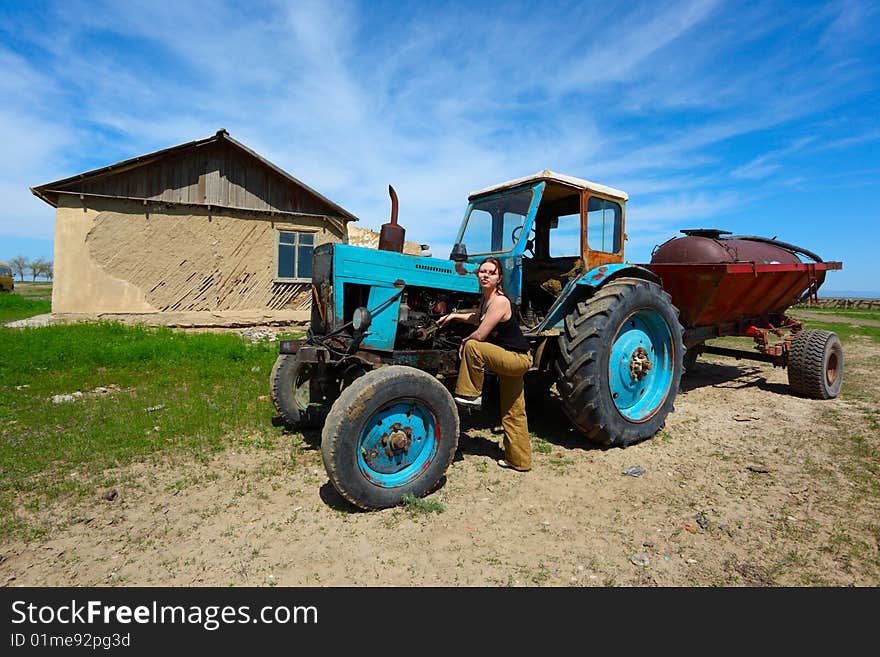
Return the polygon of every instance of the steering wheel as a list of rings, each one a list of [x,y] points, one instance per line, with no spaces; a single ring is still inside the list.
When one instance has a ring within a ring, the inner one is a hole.
[[[525,250],[529,251],[534,258],[534,245],[533,241],[536,235],[534,227],[531,227],[526,242]],[[518,225],[511,231],[511,239],[513,244],[516,244],[521,234],[524,225]]]

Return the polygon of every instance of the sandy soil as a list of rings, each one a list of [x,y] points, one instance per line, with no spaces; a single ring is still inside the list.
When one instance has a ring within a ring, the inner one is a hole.
[[[479,413],[464,417],[458,453],[443,486],[429,498],[444,505],[439,514],[401,508],[361,513],[346,504],[329,484],[321,464],[318,435],[283,434],[270,449],[240,446],[243,436],[208,464],[161,457],[112,473],[122,481],[113,502],[95,497],[75,504],[61,502],[35,519],[54,528],[41,540],[0,545],[0,585],[194,586],[211,585],[691,586],[878,585],[880,581],[877,462],[865,469],[864,454],[877,455],[876,394],[849,393],[829,402],[803,399],[789,395],[785,371],[761,364],[722,358],[700,362],[684,385],[665,429],[649,441],[624,449],[601,450],[589,446],[565,424],[556,397],[529,408],[531,426],[540,447],[532,472],[518,473],[496,467],[501,433]],[[847,347],[847,378],[875,382],[870,374],[880,350],[867,339]],[[621,474],[630,466],[645,468],[638,478]],[[860,444],[862,460],[851,454]]]

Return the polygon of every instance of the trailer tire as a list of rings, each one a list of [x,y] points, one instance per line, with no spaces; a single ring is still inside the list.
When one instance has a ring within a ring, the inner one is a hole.
[[[320,425],[321,415],[309,407],[310,399],[309,381],[311,373],[309,365],[302,363],[292,354],[283,354],[278,356],[273,366],[270,376],[270,390],[273,403],[279,414],[290,428],[298,430],[314,428]]]
[[[789,385],[793,392],[802,396],[815,399],[829,399],[838,396],[841,389],[844,364],[842,345],[835,333],[823,330],[810,329],[798,332],[792,342],[788,358],[788,373]]]
[[[362,376],[344,389],[330,410],[323,428],[321,446],[322,459],[331,483],[343,498],[361,509],[380,509],[399,505],[407,494],[420,498],[435,490],[453,459],[458,444],[459,416],[452,396],[442,383],[428,373],[406,366],[385,366]]]
[[[608,283],[589,298],[578,302],[565,319],[563,332],[559,339],[560,354],[556,362],[557,388],[563,401],[563,409],[576,428],[589,440],[602,445],[623,447],[649,438],[664,426],[666,417],[673,409],[683,370],[682,328],[678,319],[678,312],[667,293],[655,283],[641,279],[621,278]],[[645,357],[651,365],[642,364]]]
[[[683,359],[683,375],[686,376],[694,369],[699,356],[701,352],[702,343],[686,349]]]

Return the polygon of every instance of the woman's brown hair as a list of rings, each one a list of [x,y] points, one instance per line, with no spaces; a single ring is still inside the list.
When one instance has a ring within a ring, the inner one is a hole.
[[[504,292],[503,287],[502,278],[503,280],[501,261],[496,257],[488,257],[482,260],[478,266],[478,271],[482,265],[491,263],[495,265],[496,269],[496,273],[499,275],[499,279],[497,287],[497,291],[502,295],[507,296]]]

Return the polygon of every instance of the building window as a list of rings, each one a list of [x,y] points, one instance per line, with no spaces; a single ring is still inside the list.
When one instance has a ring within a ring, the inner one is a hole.
[[[277,231],[277,279],[290,280],[311,280],[312,272],[312,254],[314,247],[314,233],[290,231]]]

